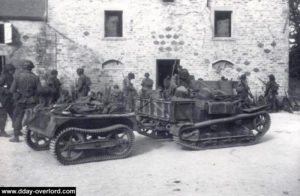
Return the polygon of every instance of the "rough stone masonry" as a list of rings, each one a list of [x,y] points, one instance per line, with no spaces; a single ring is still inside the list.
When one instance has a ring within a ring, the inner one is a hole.
[[[218,80],[223,76],[235,80],[243,73],[248,73],[250,86],[254,95],[263,93],[263,85],[257,78],[267,80],[267,75],[273,73],[276,77],[280,86],[281,96],[288,87],[288,6],[286,0],[176,0],[172,2],[165,2],[161,0],[71,0],[50,0],[48,4],[48,20],[43,22],[35,22],[11,21],[19,36],[19,44],[0,46],[0,52],[8,56],[8,61],[14,62],[21,58],[26,57],[34,61],[37,65],[37,72],[41,75],[45,74],[49,69],[57,68],[66,88],[70,88],[74,83],[77,68],[82,67],[86,68],[86,74],[91,76],[94,89],[102,89],[107,83],[114,83],[121,84],[124,76],[130,71],[136,74],[135,85],[138,89],[145,72],[149,72],[152,78],[156,81],[157,69],[157,59],[179,59],[182,66],[188,69],[197,78],[201,77],[207,80]],[[105,37],[105,11],[122,11],[122,37]],[[231,11],[231,37],[215,37],[215,11]]]

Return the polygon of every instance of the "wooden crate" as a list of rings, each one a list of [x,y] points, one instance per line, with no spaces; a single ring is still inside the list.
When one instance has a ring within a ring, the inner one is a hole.
[[[195,101],[191,100],[176,100],[168,101],[164,100],[144,99],[137,99],[136,102],[136,114],[142,116],[146,116],[150,118],[166,121],[172,122],[185,121],[193,121],[193,113],[195,106]]]

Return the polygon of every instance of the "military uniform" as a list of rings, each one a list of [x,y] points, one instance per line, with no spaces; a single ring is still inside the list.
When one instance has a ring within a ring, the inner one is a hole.
[[[190,88],[190,75],[187,69],[179,69],[178,74],[179,78],[179,82],[178,86],[183,86],[188,89]]]
[[[12,94],[9,91],[9,89],[13,81],[13,74],[15,69],[14,66],[10,65],[8,65],[4,68],[6,69],[4,73],[1,75],[0,80],[0,136],[8,136],[6,132],[5,133],[5,129],[7,118],[7,114],[9,115],[11,119],[13,119],[13,115],[14,103],[12,98]]]
[[[163,83],[163,87],[162,98],[167,99],[169,99],[171,97],[172,89],[171,84],[171,80],[170,76],[166,76],[168,77],[164,78]]]
[[[136,90],[131,82],[131,79],[134,79],[134,74],[130,73],[129,74],[123,81],[123,91],[126,102],[126,110],[131,112],[132,111],[133,111],[135,106],[134,101],[134,97],[137,95]]]
[[[142,85],[142,89],[141,92],[142,90],[141,96],[145,98],[149,98],[153,87],[153,83],[154,83],[152,79],[149,78],[149,74],[148,77],[146,77],[142,80],[141,87]],[[146,76],[146,74],[144,75]]]
[[[105,107],[105,110],[104,108],[103,113],[107,113],[122,112],[126,109],[124,105],[123,92],[119,89],[118,85],[115,85],[110,91],[109,97],[109,101]]]
[[[249,96],[251,97],[252,96],[250,92],[250,89],[247,83],[246,79],[246,75],[243,75],[241,76],[241,80],[238,84],[236,90],[238,96],[242,101],[242,107],[250,107],[252,103],[252,102],[249,97]]]
[[[19,141],[18,136],[21,135],[22,123],[22,122],[25,112],[26,109],[34,107],[37,104],[38,100],[37,91],[40,87],[41,85],[40,84],[39,77],[32,73],[31,70],[34,66],[31,62],[28,66],[28,62],[25,66],[25,69],[14,78],[14,80],[10,89],[11,93],[17,94],[16,99],[16,105],[13,114],[13,119],[14,137],[10,141],[14,142],[18,142]]]
[[[56,76],[50,76],[47,82],[47,84],[49,88],[51,93],[50,104],[52,104],[56,103],[60,95],[60,90],[61,84],[59,80]]]
[[[278,105],[278,103],[277,98],[279,86],[276,82],[275,79],[274,75],[270,74],[272,75],[269,75],[270,80],[269,81],[266,85],[265,95],[267,103],[269,104],[271,112],[272,111],[277,111],[279,103]]]
[[[12,119],[13,115],[13,107],[14,103],[13,102],[12,95],[9,91],[10,88],[13,82],[13,74],[11,74],[7,72],[6,72],[2,74],[0,78],[0,101],[2,104],[2,105],[8,114]]]
[[[77,86],[77,96],[79,97],[83,97],[88,95],[88,93],[90,90],[91,81],[89,77],[83,74],[79,76]]]

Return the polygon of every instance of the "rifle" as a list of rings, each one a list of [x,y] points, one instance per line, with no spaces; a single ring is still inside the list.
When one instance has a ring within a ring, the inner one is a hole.
[[[249,96],[253,99],[254,99],[254,97],[249,87],[248,92]]]
[[[264,85],[268,84],[263,80],[259,78],[258,78]]]

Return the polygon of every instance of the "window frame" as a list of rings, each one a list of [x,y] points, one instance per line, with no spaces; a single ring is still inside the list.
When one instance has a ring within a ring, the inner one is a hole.
[[[123,10],[104,10],[104,38],[107,39],[120,39],[124,38],[124,31],[123,26],[124,28],[124,22],[123,18],[124,14]],[[114,13],[112,12],[119,13],[120,13],[121,23],[120,27],[121,29],[120,28],[121,34],[121,36],[108,36],[106,30],[107,13],[110,13],[108,12]]]
[[[10,44],[13,42],[12,38],[13,40],[12,33],[13,35],[12,29],[13,27],[11,23],[7,22],[0,22],[0,25],[3,25],[3,42],[0,42],[0,45],[5,45]]]
[[[234,41],[236,40],[235,23],[235,10],[231,7],[216,7],[212,10],[211,14],[212,22],[212,40],[217,41]],[[215,34],[216,28],[215,13],[218,12],[223,12],[221,11],[226,12],[231,12],[231,15],[230,34],[232,36],[228,37],[216,37]]]

